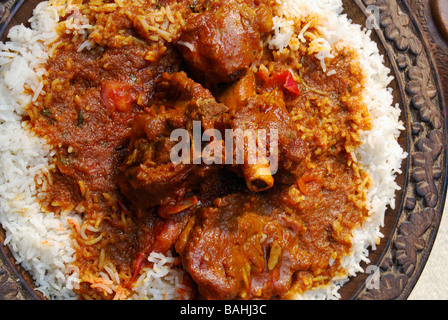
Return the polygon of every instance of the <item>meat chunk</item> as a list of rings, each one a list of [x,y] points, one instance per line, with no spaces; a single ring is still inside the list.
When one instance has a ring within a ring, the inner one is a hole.
[[[217,1],[211,9],[198,13],[192,14],[188,19],[178,42],[177,46],[188,65],[190,70],[198,81],[204,81],[206,85],[233,81],[241,77],[250,65],[261,53],[260,41],[261,37],[260,31],[270,30],[272,26],[272,15],[265,5],[256,8],[244,2],[239,2],[232,0]]]
[[[243,149],[241,153],[245,156],[243,165],[234,169],[241,170],[250,191],[261,191],[271,188],[274,182],[274,178],[280,182],[287,183],[295,180],[293,174],[300,165],[306,154],[306,146],[300,135],[296,125],[292,119],[285,105],[283,92],[277,88],[257,94],[256,78],[252,71],[248,71],[246,75],[221,94],[217,100],[229,106],[231,117],[229,125],[235,132],[244,132],[246,137],[251,132],[255,135],[252,139],[257,146],[250,146],[248,139],[244,140],[244,144],[236,143],[237,147]],[[257,148],[257,159],[251,159],[251,148]]]
[[[191,218],[176,243],[176,250],[181,255],[184,267],[198,285],[198,290],[205,298],[216,299],[251,299],[255,298],[268,299],[274,296],[280,296],[288,291],[291,285],[291,280],[295,271],[308,268],[307,260],[308,254],[297,246],[299,236],[305,229],[297,217],[292,218],[286,214],[279,199],[275,197],[270,198],[264,194],[235,193],[219,199],[215,202],[215,206],[203,208],[200,213]]]
[[[244,131],[251,130],[258,132],[262,129],[266,129],[266,151],[271,152],[269,158],[272,174],[277,173],[281,174],[286,172],[291,173],[300,165],[306,154],[306,147],[305,143],[301,138],[298,130],[295,124],[286,108],[281,91],[274,90],[270,92],[253,96],[248,99],[245,107],[237,109],[233,114],[231,122],[231,127],[235,129],[240,129]],[[273,143],[277,143],[277,150],[269,145]],[[271,153],[276,151],[276,155]]]
[[[225,118],[227,107],[216,102],[210,92],[187,77],[184,72],[172,74],[164,74],[162,82],[159,87],[161,91],[156,103],[144,113],[135,119],[127,156],[119,171],[118,184],[123,195],[139,207],[151,207],[159,205],[171,205],[180,210],[179,202],[183,201],[186,194],[198,186],[198,182],[211,172],[216,171],[219,167],[204,165],[195,165],[192,160],[184,162],[173,161],[171,151],[178,142],[171,140],[171,133],[176,129],[184,129],[191,133],[193,120],[199,120],[204,130],[216,127],[222,127],[226,122]],[[173,209],[164,212],[177,212]],[[186,202],[194,205],[194,201]]]
[[[285,182],[285,178],[300,164],[305,155],[305,144],[300,138],[296,127],[285,107],[282,92],[277,90],[256,95],[253,73],[251,71],[234,85],[222,100],[230,107],[216,101],[210,91],[188,78],[184,72],[163,75],[159,88],[160,92],[156,103],[135,119],[127,157],[120,170],[118,184],[123,194],[132,202],[140,207],[166,206],[160,209],[160,214],[164,216],[181,211],[189,205],[194,205],[195,198],[185,198],[189,193],[197,189],[206,176],[221,169],[224,163],[229,164],[228,158],[233,157],[231,165],[226,167],[242,174],[249,190],[259,192],[271,188],[274,183],[273,175],[279,171],[277,175],[280,182]],[[204,156],[206,148],[212,143],[229,145],[221,139],[229,139],[224,132],[227,128],[233,129],[236,148],[230,156],[224,146],[219,150],[220,164],[205,161]],[[198,155],[189,151],[196,148],[192,144],[195,122],[200,123],[202,141],[202,131],[216,128],[221,134],[202,146]],[[178,143],[170,138],[175,129],[182,129],[188,133],[187,159],[184,154],[179,155],[175,148]],[[173,161],[173,155],[180,161]],[[264,136],[260,133],[267,128]],[[199,162],[194,157],[200,157]]]

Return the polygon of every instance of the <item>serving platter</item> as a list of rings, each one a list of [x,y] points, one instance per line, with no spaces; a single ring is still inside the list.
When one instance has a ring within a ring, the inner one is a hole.
[[[343,0],[345,12],[353,22],[372,29],[372,39],[377,42],[394,79],[391,84],[395,103],[399,104],[402,111],[401,117],[405,127],[398,142],[409,155],[402,163],[402,172],[396,180],[402,189],[396,194],[396,209],[389,209],[386,213],[384,226],[382,230],[384,237],[376,250],[371,252],[369,264],[363,264],[365,272],[353,278],[339,291],[342,299],[407,299],[414,287],[428,259],[438,231],[445,203],[447,183],[447,119],[445,102],[448,98],[448,17],[446,0]],[[34,288],[33,281],[28,273],[16,263],[9,249],[3,245],[4,231],[0,227],[0,299],[13,300],[35,300],[44,298]],[[26,24],[39,0],[0,0],[0,37],[4,42],[10,26],[22,23]]]

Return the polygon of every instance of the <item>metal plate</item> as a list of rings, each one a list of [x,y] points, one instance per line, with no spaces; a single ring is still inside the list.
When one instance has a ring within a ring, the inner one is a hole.
[[[397,180],[402,190],[396,194],[396,209],[387,211],[383,231],[384,237],[376,250],[370,253],[370,265],[363,265],[366,271],[379,270],[379,286],[369,286],[367,280],[369,272],[363,273],[352,279],[339,291],[343,299],[407,299],[423,269],[430,253],[439,227],[445,201],[447,184],[447,127],[445,102],[448,96],[448,73],[448,16],[446,1],[442,0],[343,0],[345,12],[352,21],[365,26],[377,21],[378,27],[372,30],[372,37],[377,43],[394,78],[391,84],[395,102],[399,104],[402,110],[401,119],[406,126],[398,142],[409,155],[402,165],[403,172]],[[41,295],[35,291],[32,279],[20,266],[16,265],[8,248],[0,245],[0,299],[42,299]],[[25,24],[39,0],[0,0],[0,38],[5,42],[8,28],[21,22]],[[4,232],[0,227],[0,240],[3,244]]]

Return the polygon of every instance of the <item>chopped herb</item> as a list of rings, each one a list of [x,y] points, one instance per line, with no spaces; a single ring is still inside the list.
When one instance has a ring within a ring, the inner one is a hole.
[[[157,10],[160,10],[161,9],[161,5],[159,4],[157,4],[156,7]]]
[[[51,114],[51,110],[47,109],[42,109],[40,113],[44,116],[48,118],[49,118]]]
[[[51,117],[52,113],[51,110],[47,109],[42,109],[40,112],[40,114],[44,116],[44,117],[48,119],[48,124],[50,125],[54,125],[56,123],[56,119],[53,117]]]
[[[84,117],[83,110],[81,110],[78,112],[77,125],[79,127],[83,126],[84,122],[85,117],[84,119]]]
[[[65,166],[70,165],[72,161],[70,158],[61,156],[59,159],[60,164],[64,165]]]

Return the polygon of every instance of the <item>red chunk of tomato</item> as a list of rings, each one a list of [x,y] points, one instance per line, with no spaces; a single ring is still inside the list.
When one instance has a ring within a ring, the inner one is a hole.
[[[295,95],[299,95],[300,91],[296,83],[293,78],[292,74],[289,70],[285,70],[280,72],[273,74],[275,75],[269,76],[266,72],[258,71],[257,76],[263,83],[266,88],[281,88],[286,90],[286,92]]]
[[[283,87],[287,89],[290,93],[292,93],[299,96],[300,92],[296,82],[294,80],[292,76],[291,72],[288,71],[288,73],[284,82]]]
[[[126,83],[110,80],[102,83],[101,93],[101,97],[104,103],[108,109],[112,112],[116,111],[125,112],[132,110],[132,105],[137,99],[136,93],[132,90],[132,86]]]
[[[298,181],[297,183],[300,190],[304,195],[310,195],[315,194],[320,191],[320,190],[324,183],[324,174],[325,174],[323,170],[316,170],[312,169],[305,172],[305,173]]]

